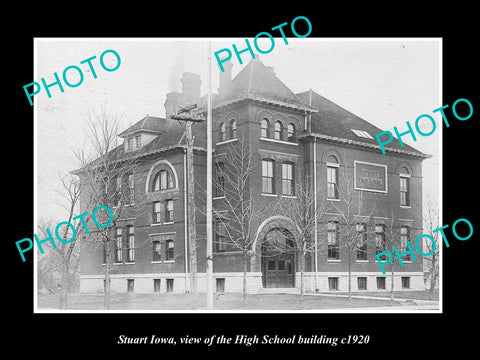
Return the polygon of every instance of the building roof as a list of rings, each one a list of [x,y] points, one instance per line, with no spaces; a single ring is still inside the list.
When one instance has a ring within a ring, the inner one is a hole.
[[[118,137],[125,137],[131,134],[142,131],[152,132],[159,133],[164,132],[166,124],[163,120],[165,119],[157,117],[149,116],[148,113],[145,117],[119,134]]]
[[[229,90],[224,94],[220,94],[215,100],[213,104],[214,107],[237,100],[250,99],[286,106],[308,111],[310,108],[306,102],[301,99],[284,84],[275,74],[272,69],[264,65],[259,58],[255,58],[250,61],[233,79]]]
[[[156,138],[149,143],[140,148],[125,152],[125,147],[123,143],[110,151],[109,155],[112,161],[121,161],[140,158],[178,148],[186,148],[185,129],[185,124],[177,120],[154,117],[149,117],[151,121],[149,125],[153,125],[152,130],[163,129]],[[204,150],[206,146],[206,124],[202,123],[194,123],[193,130],[195,135],[194,146],[194,150]],[[143,123],[144,118],[120,134],[125,135],[144,129],[136,125]],[[99,159],[98,157],[88,165],[95,166]],[[82,169],[78,169],[72,173],[79,173]]]
[[[311,115],[311,133],[316,134],[325,139],[336,140],[349,143],[353,142],[366,145],[371,148],[379,148],[378,142],[374,136],[383,131],[383,130],[368,122],[338,105],[311,90],[297,94],[297,96],[310,105],[319,111]],[[394,137],[392,141],[385,146],[385,150],[423,157],[429,157],[429,156],[406,144],[402,147],[399,141]],[[366,136],[365,132],[371,136]]]

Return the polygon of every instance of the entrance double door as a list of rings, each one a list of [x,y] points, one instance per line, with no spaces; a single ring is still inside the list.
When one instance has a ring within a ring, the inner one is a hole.
[[[295,286],[295,272],[294,259],[295,259],[291,240],[286,236],[284,231],[280,231],[274,229],[267,234],[262,251],[262,274],[263,286],[266,288],[286,288]]]
[[[265,279],[265,288],[279,288],[294,287],[293,254],[282,254],[275,256],[266,259],[265,269],[264,273]]]

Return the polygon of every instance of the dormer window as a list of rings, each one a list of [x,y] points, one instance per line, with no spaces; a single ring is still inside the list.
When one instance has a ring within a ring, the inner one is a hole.
[[[128,138],[127,143],[127,150],[129,151],[133,150],[133,138]]]
[[[137,135],[135,136],[136,148],[140,148],[142,145],[142,139],[141,135]]]

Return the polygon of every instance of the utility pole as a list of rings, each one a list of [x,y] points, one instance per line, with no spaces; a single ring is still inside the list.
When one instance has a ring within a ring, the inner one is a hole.
[[[207,80],[208,84],[207,103],[207,161],[206,206],[206,305],[207,309],[214,309],[213,276],[213,251],[212,206],[212,154],[213,156],[212,147],[212,107],[211,84],[211,41],[209,41],[207,54],[208,68]]]
[[[197,307],[198,293],[197,267],[196,236],[195,204],[194,199],[194,178],[193,155],[193,150],[194,138],[192,132],[192,128],[193,122],[200,122],[205,120],[198,116],[188,113],[193,109],[197,107],[197,104],[188,105],[176,111],[174,115],[170,118],[186,122],[186,139],[187,145],[186,149],[187,165],[187,173],[188,181],[187,185],[188,211],[189,261],[190,277],[190,281],[193,306],[195,308]]]

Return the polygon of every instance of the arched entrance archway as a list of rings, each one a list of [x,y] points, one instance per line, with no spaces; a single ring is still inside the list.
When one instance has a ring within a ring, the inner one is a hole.
[[[265,236],[262,242],[261,254],[262,283],[264,288],[280,288],[295,287],[295,254],[291,232],[283,228],[272,228]]]

